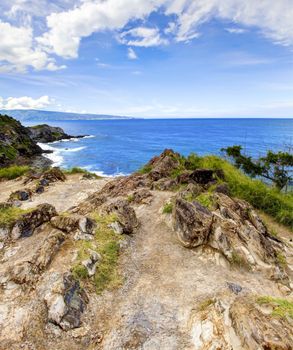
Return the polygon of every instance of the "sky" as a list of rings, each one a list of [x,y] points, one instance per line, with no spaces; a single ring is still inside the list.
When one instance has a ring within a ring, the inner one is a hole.
[[[39,109],[69,112],[120,115],[139,117],[293,117],[293,0],[102,0],[0,0],[0,109]]]

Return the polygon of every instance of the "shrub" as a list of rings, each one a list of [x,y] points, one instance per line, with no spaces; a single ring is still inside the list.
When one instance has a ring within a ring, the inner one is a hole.
[[[31,169],[27,166],[18,166],[14,165],[16,166],[12,166],[0,169],[0,179],[4,179],[11,180],[19,177],[23,175],[29,171]]]
[[[168,203],[165,204],[163,208],[163,214],[171,214],[173,209],[173,204],[168,202]]]
[[[72,168],[67,170],[63,170],[64,173],[68,175],[76,174],[80,174],[89,175],[96,179],[101,179],[102,177],[97,175],[94,173],[82,168],[78,167],[74,167]]]
[[[144,175],[142,174],[147,174],[151,172],[152,168],[152,166],[150,165],[145,165],[137,171],[137,173],[141,174]]]
[[[212,209],[213,205],[213,201],[211,193],[209,193],[205,192],[207,193],[202,193],[196,197],[196,200],[203,206],[209,209]]]

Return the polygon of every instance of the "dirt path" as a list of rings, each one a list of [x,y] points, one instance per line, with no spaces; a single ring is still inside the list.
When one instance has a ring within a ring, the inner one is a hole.
[[[150,206],[139,206],[136,211],[142,227],[136,234],[134,240],[121,261],[121,268],[124,273],[126,280],[124,287],[109,298],[108,305],[105,299],[99,305],[96,318],[100,318],[102,308],[106,314],[101,318],[104,323],[106,317],[110,321],[100,348],[105,350],[132,349],[164,350],[187,349],[195,349],[192,337],[191,317],[201,301],[213,296],[219,292],[225,292],[229,293],[226,282],[234,282],[251,291],[261,294],[279,294],[274,284],[260,276],[241,271],[233,270],[215,263],[215,257],[205,258],[198,252],[184,248],[178,243],[171,230],[165,222],[166,217],[159,211],[172,194],[167,192],[154,192],[154,200]],[[102,324],[98,320],[96,328],[101,330]]]
[[[78,205],[82,201],[86,199],[89,195],[101,189],[110,179],[105,178],[96,180],[82,179],[80,174],[73,175],[68,175],[66,182],[61,182],[51,183],[49,187],[46,187],[45,192],[39,195],[35,193],[31,200],[23,202],[21,206],[23,209],[35,207],[37,205],[43,203],[48,203],[53,205],[59,213],[67,210],[74,205]],[[12,192],[24,188],[23,182],[19,180],[0,182],[0,202],[7,200]]]

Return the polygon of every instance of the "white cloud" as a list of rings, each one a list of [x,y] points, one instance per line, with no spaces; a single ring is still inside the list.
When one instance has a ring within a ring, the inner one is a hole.
[[[247,30],[242,28],[236,28],[233,27],[229,28],[225,28],[226,31],[232,34],[242,34],[246,32],[247,32]]]
[[[147,47],[163,45],[167,44],[169,42],[165,39],[161,38],[160,32],[158,28],[138,27],[122,32],[119,37],[119,41],[122,43],[130,46]]]
[[[20,97],[9,97],[6,99],[0,97],[0,108],[9,110],[10,109],[42,109],[46,107],[51,105],[54,101],[48,97],[50,96],[42,96],[39,98],[35,99],[31,97],[26,96]]]
[[[130,60],[134,60],[138,59],[138,57],[136,53],[133,48],[128,48],[127,55]]]
[[[54,55],[66,58],[77,58],[80,44],[82,39],[98,32],[109,30],[115,33],[120,31],[120,40],[124,45],[147,47],[165,45],[172,39],[179,42],[189,41],[201,35],[201,25],[213,19],[221,20],[232,24],[226,29],[231,33],[243,33],[241,26],[258,28],[260,33],[274,42],[282,45],[293,46],[293,7],[292,0],[224,0],[89,0],[1,0],[0,9],[1,17],[6,16],[8,22],[0,22],[0,71],[24,71],[30,66],[37,70],[45,69],[54,70],[59,68],[55,61]],[[166,28],[153,28],[148,21],[149,14],[159,11],[173,18]],[[130,27],[135,19],[136,27]],[[45,19],[47,27],[43,24]],[[168,35],[168,39],[163,35]]]
[[[64,67],[58,67],[55,62],[55,60],[51,58],[44,52],[38,48],[33,48],[33,35],[32,28],[28,27],[16,27],[4,22],[0,21],[0,71],[16,71],[23,72],[30,66],[37,70],[45,69],[52,70],[56,70]]]

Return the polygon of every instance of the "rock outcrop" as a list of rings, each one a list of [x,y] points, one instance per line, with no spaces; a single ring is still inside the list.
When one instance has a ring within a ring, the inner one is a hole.
[[[63,129],[59,127],[56,127],[50,126],[46,124],[42,124],[40,125],[33,126],[27,128],[29,135],[33,141],[37,142],[46,143],[74,138],[82,138],[87,135],[84,135],[72,136],[65,133]]]
[[[35,156],[40,156],[43,152],[42,150],[30,137],[29,131],[19,122],[12,118],[6,115],[0,115],[0,168],[13,164],[30,164]]]

